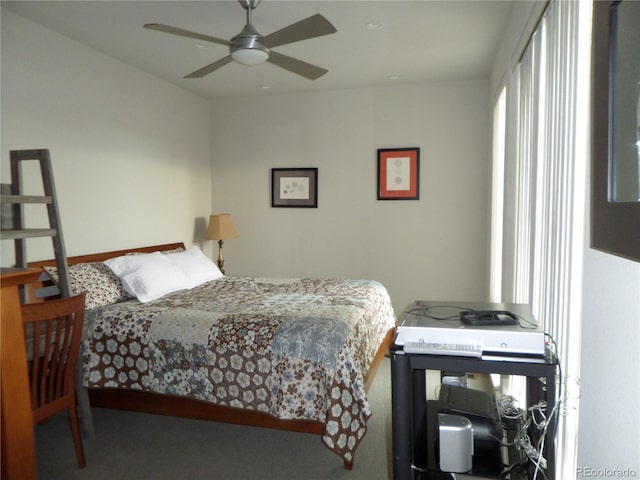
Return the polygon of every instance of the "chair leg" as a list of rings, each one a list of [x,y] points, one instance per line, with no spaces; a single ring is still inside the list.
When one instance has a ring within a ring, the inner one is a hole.
[[[76,402],[74,398],[73,406],[69,408],[69,420],[77,459],[79,468],[85,468],[86,466],[82,437],[80,431],[79,419],[77,410]]]
[[[83,387],[83,363],[79,360],[76,366],[75,378],[76,386],[76,394],[78,414],[80,421],[81,432],[83,436],[83,438],[92,440],[95,439],[95,435],[89,397],[87,388]]]

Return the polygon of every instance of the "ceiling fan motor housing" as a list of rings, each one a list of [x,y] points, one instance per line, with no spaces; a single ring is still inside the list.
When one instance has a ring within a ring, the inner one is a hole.
[[[244,65],[256,65],[265,61],[269,58],[269,50],[262,42],[262,37],[249,22],[241,32],[231,39],[230,52],[233,60]]]
[[[262,0],[238,0],[238,1],[245,10],[252,10],[256,8],[260,2]]]

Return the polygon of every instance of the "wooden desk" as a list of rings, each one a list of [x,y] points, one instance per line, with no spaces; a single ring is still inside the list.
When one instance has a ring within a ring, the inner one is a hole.
[[[36,465],[34,429],[28,380],[26,350],[22,320],[19,290],[20,285],[36,281],[41,272],[40,269],[3,269],[0,278],[1,294],[0,359],[1,393],[1,478],[8,480],[36,480]]]

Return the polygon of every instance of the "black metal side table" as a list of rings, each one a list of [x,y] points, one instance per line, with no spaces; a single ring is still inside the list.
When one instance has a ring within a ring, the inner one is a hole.
[[[393,472],[394,480],[404,480],[452,478],[438,471],[433,456],[434,450],[428,446],[433,444],[434,429],[427,428],[427,370],[452,371],[475,373],[492,373],[523,376],[527,377],[527,406],[534,405],[541,401],[546,401],[548,413],[554,410],[556,398],[556,385],[558,366],[556,362],[536,363],[520,359],[498,360],[485,360],[469,357],[442,356],[427,354],[405,354],[400,346],[393,345],[391,353],[392,405]],[[556,430],[556,422],[551,420],[546,431],[547,438],[543,454],[547,461],[546,479],[555,480],[555,454],[554,441]],[[420,463],[420,468],[414,468]]]

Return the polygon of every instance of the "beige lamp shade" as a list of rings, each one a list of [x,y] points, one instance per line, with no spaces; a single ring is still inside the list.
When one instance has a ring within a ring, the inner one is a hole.
[[[235,238],[238,236],[233,225],[231,215],[227,213],[222,214],[216,214],[210,215],[208,227],[206,234],[206,239],[213,240],[225,240]]]

